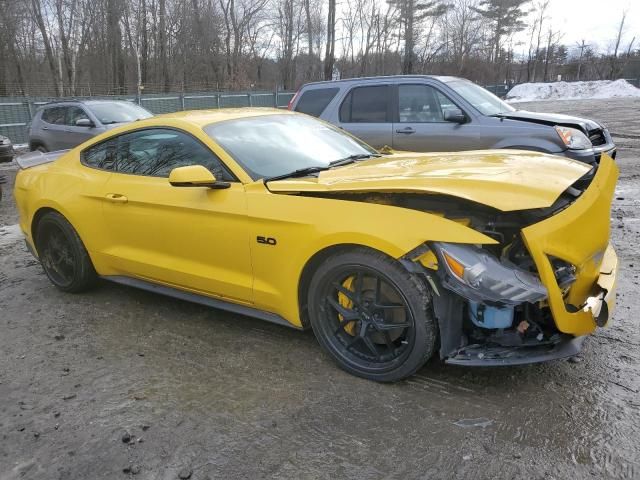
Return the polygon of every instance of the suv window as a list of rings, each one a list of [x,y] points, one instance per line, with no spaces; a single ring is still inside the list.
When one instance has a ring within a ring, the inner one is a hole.
[[[390,88],[386,85],[379,86],[357,87],[351,90],[341,105],[339,114],[341,123],[384,123],[389,121],[388,116],[390,94]]]
[[[340,90],[337,88],[317,88],[319,89],[306,90],[302,95],[295,108],[296,111],[319,117],[327,106]]]
[[[88,148],[82,154],[82,160],[87,166],[115,171],[120,173],[161,177],[167,177],[174,168],[192,165],[203,165],[213,173],[217,179],[228,181],[237,181],[215,154],[193,137],[185,133],[171,129],[156,128],[141,130],[120,135],[114,138]]]
[[[67,108],[66,125],[72,126],[76,126],[76,121],[82,119],[89,119],[89,118],[85,111],[81,108],[76,106],[72,106]]]
[[[50,107],[44,109],[42,115],[42,120],[45,122],[50,124],[63,125],[65,124],[65,118],[67,107]]]
[[[399,113],[398,117],[400,123],[435,123],[444,122],[444,118],[443,111],[458,107],[443,94],[433,87],[426,85],[400,85],[398,90],[399,94],[399,102],[398,100]]]

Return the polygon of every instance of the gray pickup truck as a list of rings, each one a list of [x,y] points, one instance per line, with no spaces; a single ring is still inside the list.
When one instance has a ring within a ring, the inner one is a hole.
[[[397,150],[427,152],[490,149],[513,149],[530,150],[561,155],[588,163],[598,162],[603,152],[615,158],[616,148],[607,129],[593,120],[558,114],[549,114],[517,110],[483,88],[465,79],[443,76],[388,76],[310,83],[303,86],[289,103],[289,109],[319,117],[350,132],[376,148],[387,145]]]

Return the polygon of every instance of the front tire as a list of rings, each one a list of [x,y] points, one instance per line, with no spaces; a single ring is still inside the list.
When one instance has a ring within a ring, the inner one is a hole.
[[[90,258],[79,236],[71,224],[60,214],[56,212],[48,212],[42,216],[37,225],[35,243],[39,258],[45,272],[50,281],[60,290],[71,293],[77,293],[88,290],[96,284],[97,276]]]
[[[330,255],[316,271],[310,283],[308,299],[310,321],[315,335],[321,345],[338,364],[343,369],[355,375],[372,380],[384,382],[394,382],[410,376],[423,366],[435,351],[437,328],[432,309],[430,293],[425,283],[409,272],[397,261],[381,253],[363,248],[358,248]]]

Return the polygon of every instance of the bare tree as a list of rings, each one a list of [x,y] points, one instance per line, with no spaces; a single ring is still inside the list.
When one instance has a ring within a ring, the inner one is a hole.
[[[335,60],[335,46],[336,24],[336,0],[328,0],[327,27],[326,44],[324,66],[324,80],[331,80],[333,75],[333,71]]]

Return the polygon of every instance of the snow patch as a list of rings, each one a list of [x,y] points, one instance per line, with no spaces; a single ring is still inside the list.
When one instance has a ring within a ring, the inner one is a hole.
[[[24,238],[21,230],[18,224],[7,226],[0,226],[0,246],[7,246],[16,243]]]
[[[541,83],[527,83],[514,86],[506,95],[506,100],[512,103],[545,100],[602,99],[621,97],[640,97],[640,90],[629,83],[625,80],[621,79],[613,81],[608,80],[598,81],[563,82]]]

